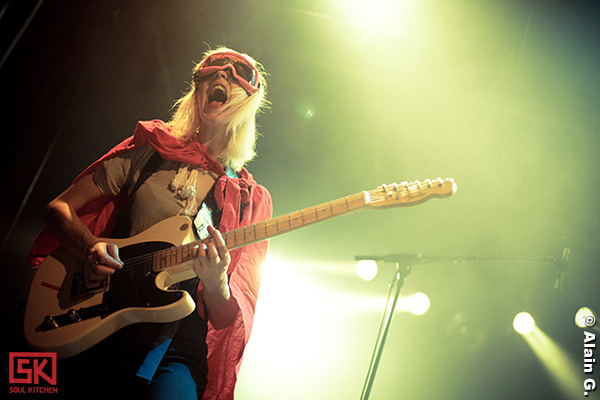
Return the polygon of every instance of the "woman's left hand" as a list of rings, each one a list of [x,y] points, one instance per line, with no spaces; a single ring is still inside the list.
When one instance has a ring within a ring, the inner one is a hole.
[[[230,325],[234,320],[239,310],[237,302],[232,296],[230,290],[227,272],[231,259],[230,255],[222,236],[219,231],[209,226],[209,233],[212,239],[200,245],[194,247],[194,252],[193,267],[196,274],[200,279],[202,283],[202,298],[204,305],[206,316],[215,329],[222,329]]]
[[[208,231],[212,239],[193,248],[193,258],[194,256],[193,268],[196,274],[200,279],[203,285],[204,290],[215,292],[216,291],[222,291],[227,284],[227,272],[231,259],[230,255],[223,238],[220,232],[209,225]]]

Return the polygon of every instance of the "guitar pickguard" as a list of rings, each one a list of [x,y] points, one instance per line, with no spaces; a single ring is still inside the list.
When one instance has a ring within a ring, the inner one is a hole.
[[[165,291],[158,289],[155,283],[156,274],[152,269],[152,258],[142,256],[173,246],[169,243],[163,242],[144,242],[123,247],[119,250],[121,258],[124,262],[124,269],[116,271],[110,278],[107,289],[103,297],[103,303],[108,314],[127,308],[138,307],[159,307],[174,303],[182,297],[182,293]]]
[[[120,329],[132,324],[147,322],[152,323],[167,323],[182,319],[195,310],[195,302],[187,292],[170,288],[174,284],[195,277],[192,266],[180,258],[171,257],[172,250],[194,240],[191,221],[187,216],[176,216],[160,222],[143,232],[130,238],[109,240],[119,247],[120,256],[124,263],[124,268],[116,272],[100,287],[92,289],[85,288],[81,273],[82,260],[64,248],[59,248],[47,257],[37,270],[32,282],[25,312],[24,328],[26,339],[35,350],[56,352],[59,358],[69,357],[86,350]]]

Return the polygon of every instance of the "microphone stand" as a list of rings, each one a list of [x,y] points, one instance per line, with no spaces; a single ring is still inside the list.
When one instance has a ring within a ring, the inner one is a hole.
[[[381,319],[375,344],[360,399],[365,400],[369,398],[391,324],[401,290],[407,278],[410,274],[414,263],[421,264],[450,261],[456,263],[486,261],[510,261],[533,262],[549,262],[558,265],[558,274],[555,285],[555,289],[561,290],[565,271],[568,264],[570,249],[566,246],[561,258],[549,257],[544,259],[495,257],[481,257],[476,254],[469,254],[456,257],[424,257],[421,253],[415,254],[391,254],[383,256],[355,256],[355,260],[368,260],[390,262],[394,262],[396,266],[389,288],[384,311]]]
[[[400,292],[408,275],[410,274],[412,268],[409,264],[403,265],[398,261],[396,264],[396,269],[389,287],[388,294],[384,311],[380,324],[375,346],[371,359],[366,379],[361,396],[361,400],[367,400],[370,394],[375,376],[381,357],[389,329],[391,325]]]
[[[368,260],[390,262],[394,262],[396,266],[389,288],[386,303],[380,324],[376,341],[366,378],[361,395],[361,400],[367,400],[370,395],[375,377],[395,311],[400,292],[408,276],[412,270],[412,264],[418,263],[418,264],[448,261],[448,257],[425,257],[420,253],[416,254],[392,254],[384,256],[355,256],[355,260]]]

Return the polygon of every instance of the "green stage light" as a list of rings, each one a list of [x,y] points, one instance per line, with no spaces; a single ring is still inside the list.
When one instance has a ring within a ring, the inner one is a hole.
[[[523,335],[527,335],[533,331],[535,327],[535,322],[533,318],[529,313],[525,312],[519,312],[515,317],[513,321],[513,328],[519,333]]]
[[[414,293],[409,299],[408,304],[408,308],[411,313],[415,315],[422,315],[426,313],[430,307],[430,301],[427,295],[423,293]]]
[[[578,327],[582,328],[586,328],[593,327],[596,323],[596,316],[594,312],[589,308],[584,306],[580,308],[577,312],[575,316],[575,323]]]
[[[356,266],[356,272],[359,277],[367,281],[371,281],[377,275],[378,269],[377,262],[373,260],[360,260]]]

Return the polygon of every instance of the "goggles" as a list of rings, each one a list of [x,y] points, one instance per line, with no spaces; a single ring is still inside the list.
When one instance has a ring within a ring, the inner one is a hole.
[[[195,73],[194,81],[198,82],[199,78],[229,68],[233,77],[246,90],[249,95],[253,94],[259,89],[260,85],[258,81],[258,71],[246,58],[234,52],[225,51],[212,54],[205,59],[200,65]]]

